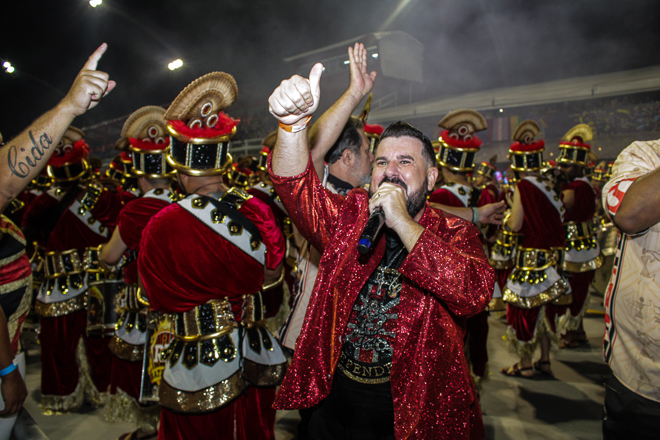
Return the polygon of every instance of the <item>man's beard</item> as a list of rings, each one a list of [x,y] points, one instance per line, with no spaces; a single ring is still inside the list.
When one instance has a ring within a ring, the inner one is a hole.
[[[406,207],[410,216],[414,218],[424,207],[426,203],[428,193],[427,189],[428,185],[428,176],[424,181],[422,186],[418,190],[411,194],[406,196]],[[405,190],[407,190],[407,184],[395,176],[391,178],[385,176],[380,182],[379,186],[386,182],[399,185]],[[375,191],[371,189],[372,195]]]

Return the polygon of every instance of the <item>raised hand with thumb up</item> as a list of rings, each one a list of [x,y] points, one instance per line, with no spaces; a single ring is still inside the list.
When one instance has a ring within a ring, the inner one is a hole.
[[[323,68],[322,64],[318,63],[312,67],[308,79],[295,75],[289,79],[282,81],[269,98],[269,110],[281,123],[289,126],[293,126],[300,121],[311,116],[318,107],[320,96],[320,79],[323,72]]]

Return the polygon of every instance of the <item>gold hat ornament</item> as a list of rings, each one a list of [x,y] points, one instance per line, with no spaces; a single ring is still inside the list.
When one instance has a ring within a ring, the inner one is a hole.
[[[593,141],[593,132],[590,126],[586,124],[578,124],[569,130],[564,136],[559,145],[560,153],[557,162],[560,163],[573,164],[583,166],[587,165],[588,155],[591,149],[591,145],[587,142]]]
[[[163,116],[166,110],[157,106],[145,106],[132,113],[126,121],[121,132],[121,137],[128,139],[132,160],[132,166],[131,175],[136,177],[159,178],[166,178],[172,176],[176,171],[168,162],[166,156],[166,150],[170,143],[170,137],[167,128],[167,122]]]
[[[444,130],[441,134],[438,140],[440,143],[440,150],[437,158],[440,165],[453,171],[466,172],[474,171],[474,159],[483,142],[476,136],[477,132],[487,129],[487,123],[485,118],[479,113],[470,109],[459,109],[451,112],[444,117],[437,125]]]
[[[239,121],[228,116],[222,111],[233,103],[237,96],[238,90],[235,80],[231,75],[223,72],[213,72],[199,78],[186,87],[175,99],[163,116],[167,121],[167,129],[170,135],[170,146],[168,147],[167,160],[178,172],[193,176],[207,176],[225,173],[232,163],[232,158],[228,151],[230,138],[234,136]]]
[[[540,131],[540,127],[537,122],[530,120],[523,120],[515,130],[512,139],[514,142],[509,149],[509,158],[512,162],[511,168],[515,171],[523,171],[527,172],[540,170],[543,166],[543,154],[545,143],[542,139],[536,140],[534,139]]]

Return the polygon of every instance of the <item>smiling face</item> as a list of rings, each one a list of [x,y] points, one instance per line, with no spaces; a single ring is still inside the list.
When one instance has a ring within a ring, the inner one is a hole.
[[[370,189],[371,196],[382,183],[389,182],[404,189],[409,213],[413,218],[422,212],[428,192],[432,190],[438,174],[437,168],[431,167],[428,161],[422,155],[423,143],[419,140],[409,136],[389,137],[382,140],[377,147],[373,168]]]

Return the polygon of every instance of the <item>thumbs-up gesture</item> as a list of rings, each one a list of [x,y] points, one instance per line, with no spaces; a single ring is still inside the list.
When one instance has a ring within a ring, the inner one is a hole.
[[[323,70],[322,64],[318,63],[312,67],[309,75],[309,79],[296,75],[287,80],[282,81],[269,98],[269,111],[283,124],[290,125],[294,125],[299,121],[313,114],[318,107],[320,96],[320,80]]]
[[[103,43],[89,58],[75,79],[71,88],[67,94],[61,102],[74,116],[78,116],[97,105],[101,99],[111,91],[116,85],[115,81],[109,80],[109,75],[104,72],[96,70],[99,61],[107,49],[107,45]]]

